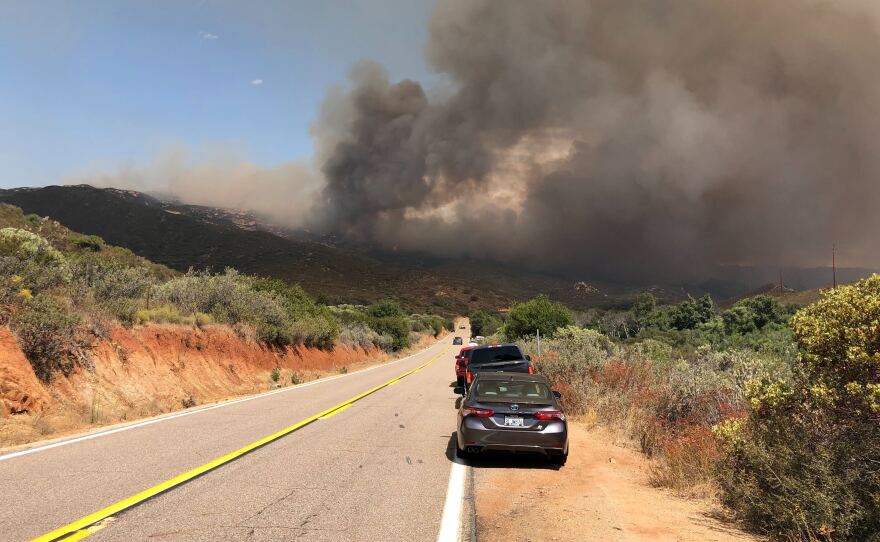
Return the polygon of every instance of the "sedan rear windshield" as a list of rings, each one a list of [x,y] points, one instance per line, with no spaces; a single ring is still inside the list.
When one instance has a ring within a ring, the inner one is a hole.
[[[474,364],[500,361],[519,360],[524,358],[520,350],[517,346],[512,345],[508,346],[504,346],[474,349],[469,361]]]
[[[552,396],[549,386],[540,382],[528,382],[493,380],[478,380],[475,384],[474,394],[479,401],[496,402],[545,402],[550,400]]]

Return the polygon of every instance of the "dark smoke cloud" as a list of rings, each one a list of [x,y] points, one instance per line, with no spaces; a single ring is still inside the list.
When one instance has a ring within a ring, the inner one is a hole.
[[[651,279],[697,276],[718,264],[812,265],[825,262],[832,242],[842,244],[852,265],[877,265],[880,245],[880,90],[878,8],[869,0],[559,0],[546,2],[442,1],[431,19],[426,55],[432,67],[449,78],[449,89],[427,90],[415,81],[391,82],[380,66],[365,63],[354,68],[350,90],[333,90],[314,129],[326,184],[315,206],[324,228],[389,247],[473,255],[599,277]]]

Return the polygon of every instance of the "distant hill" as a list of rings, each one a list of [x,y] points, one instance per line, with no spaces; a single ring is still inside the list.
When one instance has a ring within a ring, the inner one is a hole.
[[[111,244],[125,247],[142,256],[178,270],[233,267],[243,272],[267,275],[298,282],[314,296],[323,296],[334,302],[367,302],[388,297],[398,298],[411,309],[430,309],[436,312],[461,313],[480,307],[506,307],[513,301],[544,292],[564,301],[577,302],[578,296],[573,283],[550,277],[504,273],[501,265],[491,273],[476,273],[460,264],[455,272],[430,269],[402,259],[378,259],[368,254],[315,241],[280,236],[259,227],[254,217],[242,212],[173,203],[138,192],[78,185],[0,190],[0,201],[20,207],[24,212],[49,217],[76,231],[101,237]]]
[[[673,302],[689,295],[711,293],[717,301],[732,301],[778,281],[780,270],[766,267],[720,267],[700,284],[637,285],[605,283],[578,276],[558,277],[499,263],[472,259],[442,258],[425,253],[380,251],[368,246],[350,244],[333,236],[286,229],[249,212],[184,204],[165,197],[124,190],[77,185],[0,190],[0,201],[20,207],[24,212],[50,217],[75,231],[100,236],[112,244],[126,247],[139,255],[178,270],[233,267],[245,273],[262,274],[300,283],[310,293],[333,302],[364,303],[387,297],[397,298],[413,310],[424,309],[456,315],[482,307],[501,308],[541,293],[580,309],[595,307],[626,307],[635,292],[648,290],[665,302]],[[830,286],[831,274],[828,268],[782,269],[785,286],[800,291]],[[839,282],[851,282],[869,275],[872,270],[840,268],[837,273]]]

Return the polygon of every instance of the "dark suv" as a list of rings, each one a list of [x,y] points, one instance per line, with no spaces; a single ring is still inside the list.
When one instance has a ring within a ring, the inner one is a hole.
[[[475,375],[484,372],[505,372],[534,374],[530,357],[524,354],[516,344],[498,344],[484,346],[474,347],[470,354],[465,373],[465,383],[469,386]]]

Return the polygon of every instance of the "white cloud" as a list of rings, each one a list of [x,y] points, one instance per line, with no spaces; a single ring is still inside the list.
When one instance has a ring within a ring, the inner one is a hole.
[[[209,32],[203,31],[199,31],[199,37],[204,40],[215,40],[219,39],[219,36],[215,34]]]
[[[258,86],[263,84],[263,80],[261,79],[255,79],[251,81],[252,86],[253,85]]]

